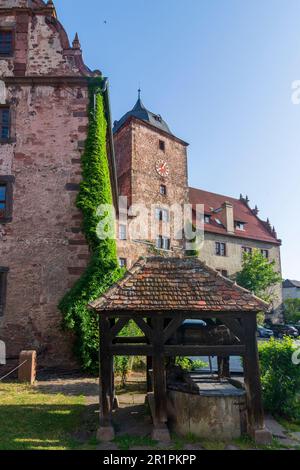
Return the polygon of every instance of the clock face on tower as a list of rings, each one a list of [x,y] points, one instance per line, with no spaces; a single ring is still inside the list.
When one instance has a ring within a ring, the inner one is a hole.
[[[156,163],[156,170],[158,174],[162,177],[166,177],[169,176],[170,171],[169,166],[166,161],[162,160],[158,160]]]

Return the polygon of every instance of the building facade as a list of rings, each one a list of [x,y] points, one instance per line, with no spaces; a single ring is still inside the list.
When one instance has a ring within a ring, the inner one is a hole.
[[[61,329],[61,314],[56,306],[85,269],[89,259],[89,249],[81,229],[81,212],[76,208],[75,201],[81,179],[81,155],[87,135],[88,117],[88,78],[100,76],[100,71],[93,72],[86,67],[83,61],[78,36],[70,46],[66,32],[58,20],[52,1],[30,0],[0,0],[0,219],[0,339],[6,343],[8,357],[15,357],[24,349],[36,349],[39,356],[39,365],[64,367],[73,364],[72,347],[72,336]]]
[[[300,299],[300,281],[286,279],[283,283],[283,299],[284,301],[288,299]]]

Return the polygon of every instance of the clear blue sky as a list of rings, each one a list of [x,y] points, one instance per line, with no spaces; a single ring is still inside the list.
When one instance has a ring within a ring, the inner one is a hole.
[[[300,79],[300,0],[184,0],[116,0],[112,1],[86,0],[55,0],[58,14],[71,39],[78,30],[87,65],[94,69],[99,68],[110,79],[113,119],[118,119],[135,104],[138,87],[141,83],[143,101],[148,108],[164,117],[175,134],[190,143],[189,154],[190,185],[237,198],[240,193],[248,194],[253,208],[257,203],[262,219],[269,217],[283,241],[282,254],[283,273],[285,277],[300,279],[300,107],[291,103],[291,82]]]

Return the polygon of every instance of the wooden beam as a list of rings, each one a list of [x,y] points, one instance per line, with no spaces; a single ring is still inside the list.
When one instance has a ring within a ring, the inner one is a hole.
[[[120,336],[115,338],[114,337],[113,344],[148,344],[148,340],[147,339],[145,336],[127,337]]]
[[[227,318],[226,319],[225,314],[222,320],[225,326],[227,326],[232,333],[243,343],[244,343],[245,335],[243,328],[240,323],[238,319]]]
[[[164,319],[157,317],[153,319],[153,329],[155,333],[153,337],[153,356],[152,360],[153,364],[153,384],[155,404],[154,426],[160,428],[167,422],[167,394],[166,373],[165,366],[164,343]]]
[[[135,317],[134,316],[133,320],[146,336],[148,338],[149,342],[152,342],[153,335],[153,331],[151,327],[147,324],[143,318]]]
[[[130,345],[116,344],[111,346],[111,351],[114,356],[152,356],[153,354],[153,347],[150,345]]]
[[[180,310],[164,311],[138,310],[127,310],[109,311],[105,311],[105,314],[109,317],[115,317],[120,318],[125,317],[129,317],[134,320],[135,317],[140,318],[154,318],[158,316],[165,319],[173,319],[179,315],[181,315],[183,320],[188,319],[194,319],[217,318],[222,319],[224,318],[241,319],[245,316],[252,315],[256,312],[244,312],[240,311],[234,312],[230,311],[226,312],[214,311],[192,311],[184,310],[178,309]],[[98,312],[100,316],[104,314],[104,312]]]
[[[181,325],[183,322],[182,316],[180,315],[179,315],[172,319],[168,325],[164,330],[164,343],[166,343],[172,336],[177,330]]]
[[[245,347],[240,345],[226,346],[213,346],[181,345],[165,345],[163,351],[165,356],[173,357],[174,356],[243,356],[245,353]],[[113,344],[111,347],[111,353],[115,356],[153,356],[154,352],[154,346],[150,345],[124,344]]]
[[[230,378],[230,357],[224,357],[218,356],[218,374],[219,378]]]
[[[225,356],[243,356],[245,352],[245,347],[240,345],[216,346],[212,345],[208,346],[202,345],[201,346],[195,345],[165,345],[164,350],[166,356]]]
[[[122,330],[127,324],[130,320],[129,316],[125,318],[120,318],[116,324],[110,329],[110,338],[111,340],[115,338]]]
[[[109,320],[105,317],[101,315],[99,324],[100,346],[100,355],[99,359],[100,365],[100,425],[103,427],[111,427],[111,405],[113,398],[111,395],[112,393],[112,357],[110,349],[110,327]]]

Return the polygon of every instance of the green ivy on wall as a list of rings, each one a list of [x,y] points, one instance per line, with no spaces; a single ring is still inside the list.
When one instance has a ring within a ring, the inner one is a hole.
[[[88,134],[82,159],[82,181],[76,203],[83,215],[83,229],[91,254],[91,260],[85,272],[60,302],[59,307],[63,315],[63,327],[75,332],[75,351],[84,370],[94,373],[98,371],[98,359],[99,343],[98,320],[97,315],[87,308],[88,303],[100,297],[109,287],[123,276],[124,270],[120,268],[118,263],[116,241],[112,239],[100,240],[96,232],[101,216],[97,215],[97,210],[100,204],[113,204],[110,176],[107,153],[107,124],[102,87],[103,83],[101,78],[90,80],[89,89],[89,125]]]

